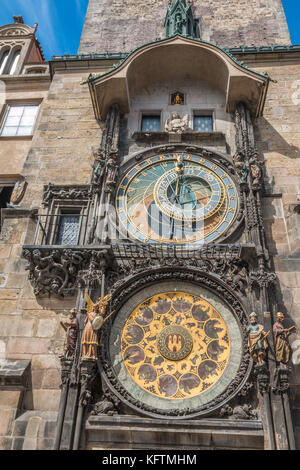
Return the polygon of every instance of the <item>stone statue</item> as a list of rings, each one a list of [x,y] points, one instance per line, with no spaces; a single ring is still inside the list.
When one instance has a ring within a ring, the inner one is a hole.
[[[106,178],[106,189],[108,189],[114,186],[115,186],[116,182],[117,170],[117,155],[115,154],[111,154],[106,164],[107,173]]]
[[[245,183],[247,182],[248,172],[248,168],[246,164],[242,159],[242,157],[240,154],[236,154],[233,158],[233,160],[235,167],[240,179],[240,183]]]
[[[11,197],[10,202],[13,204],[19,204],[24,196],[26,190],[27,184],[24,177],[20,177],[22,178],[16,183],[13,191]]]
[[[182,32],[182,29],[183,21],[182,17],[180,13],[178,13],[175,18],[175,32],[179,34],[183,33]]]
[[[297,327],[293,326],[289,328],[284,328],[283,323],[285,318],[283,313],[279,312],[275,315],[277,320],[274,324],[273,327],[274,340],[276,360],[278,363],[287,364],[290,359],[290,347],[289,343],[288,338],[292,332]]]
[[[77,317],[77,311],[73,309],[69,312],[69,316],[68,319],[60,322],[61,325],[66,332],[66,340],[64,353],[66,358],[72,358],[75,356],[75,352],[77,340],[77,338],[79,330],[79,325]]]
[[[248,335],[248,346],[249,352],[254,361],[258,365],[262,365],[266,356],[266,351],[268,348],[267,338],[270,332],[265,332],[263,325],[257,323],[257,314],[254,312],[252,312],[249,317],[250,319],[250,324],[245,330]]]
[[[93,179],[96,184],[100,182],[103,172],[105,164],[105,159],[103,155],[101,154],[97,154],[97,159],[96,157],[95,163]]]
[[[252,182],[253,186],[259,186],[262,176],[262,169],[261,167],[263,163],[259,160],[257,152],[250,157],[249,161],[249,165],[252,178]]]
[[[99,328],[98,325],[103,325],[103,319],[106,313],[107,305],[111,299],[111,295],[108,295],[102,298],[100,297],[97,303],[93,303],[86,291],[87,309],[87,316],[85,322],[81,343],[82,347],[81,359],[98,359],[97,353],[98,343],[98,334],[97,332]]]
[[[165,127],[165,131],[169,133],[183,134],[181,133],[186,132],[191,129],[189,129],[189,117],[190,116],[186,115],[182,118],[180,116],[177,112],[173,112],[170,117],[166,122]]]

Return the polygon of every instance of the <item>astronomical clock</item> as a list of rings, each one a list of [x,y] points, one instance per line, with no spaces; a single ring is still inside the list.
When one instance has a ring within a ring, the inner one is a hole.
[[[174,262],[172,267],[164,266],[149,267],[135,276],[134,271],[127,286],[121,283],[120,296],[123,300],[118,303],[118,295],[114,296],[118,313],[103,339],[103,371],[109,386],[130,406],[151,416],[196,417],[218,408],[242,387],[249,364],[245,361],[246,351],[241,321],[246,317],[242,307],[232,309],[232,303],[236,302],[233,296],[223,288],[223,296],[219,296],[220,287],[208,274],[200,279],[197,269],[189,271],[189,267],[179,268]],[[116,206],[121,231],[138,246],[158,247],[162,252],[171,245],[176,246],[181,250],[192,249],[214,243],[225,237],[236,221],[239,208],[239,199],[237,186],[225,165],[203,155],[177,151],[173,153],[161,153],[145,158],[133,166],[121,177],[116,193]]]
[[[123,178],[117,192],[116,206],[119,219],[122,227],[133,238],[141,242],[155,244],[191,244],[196,245],[214,242],[227,231],[235,219],[238,208],[238,197],[235,185],[228,173],[218,165],[200,156],[184,153],[174,153],[157,155],[147,159],[133,167]]]

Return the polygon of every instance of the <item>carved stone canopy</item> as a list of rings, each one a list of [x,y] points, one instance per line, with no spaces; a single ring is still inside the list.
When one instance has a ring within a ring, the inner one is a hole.
[[[24,24],[19,21],[16,21],[15,24],[11,24],[5,25],[0,27],[0,37],[8,37],[13,36],[11,37],[20,36],[27,36],[32,35],[35,33],[37,24],[34,28],[32,28]]]
[[[269,78],[244,67],[218,46],[199,40],[178,36],[153,42],[137,49],[118,65],[110,71],[101,75],[90,76],[88,81],[97,119],[104,120],[110,107],[114,103],[118,103],[122,112],[127,114],[130,110],[130,103],[132,98],[157,81],[163,82],[170,79],[179,81],[184,80],[187,74],[194,80],[203,80],[209,82],[226,96],[226,112],[233,112],[238,102],[242,101],[247,105],[254,115],[258,116],[262,114],[265,95]]]

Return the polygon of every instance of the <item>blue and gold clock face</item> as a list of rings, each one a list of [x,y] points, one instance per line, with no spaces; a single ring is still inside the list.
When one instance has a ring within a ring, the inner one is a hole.
[[[185,154],[175,153],[154,156],[143,161],[130,170],[121,182],[117,192],[116,205],[120,223],[130,236],[142,242],[155,243],[197,244],[213,242],[226,232],[234,220],[238,209],[238,197],[235,185],[231,178],[222,168],[200,156]]]

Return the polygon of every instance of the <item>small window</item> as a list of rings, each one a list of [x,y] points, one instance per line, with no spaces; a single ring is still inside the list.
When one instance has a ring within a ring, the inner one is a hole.
[[[8,59],[9,54],[9,50],[5,50],[0,58],[0,75],[4,74],[4,70]]]
[[[1,131],[1,136],[30,136],[32,135],[39,107],[39,105],[32,105],[18,106],[10,105]]]
[[[142,118],[142,132],[160,132],[161,128],[160,117],[160,115],[143,115]]]
[[[21,53],[21,50],[16,50],[13,55],[12,59],[10,63],[10,66],[8,71],[9,75],[14,75],[16,71],[20,57]]]
[[[72,213],[74,214],[62,213],[59,218],[57,235],[55,245],[77,245],[78,241],[80,226],[80,214]]]
[[[6,205],[10,203],[11,196],[14,188],[14,185],[10,185],[12,186],[4,186],[0,187],[0,209],[6,208],[8,206]],[[1,229],[1,217],[0,219],[0,231]]]
[[[185,97],[184,93],[180,92],[181,91],[176,91],[176,92],[171,94],[171,98],[170,103],[172,105],[184,105],[185,103]]]
[[[212,115],[200,115],[196,114],[198,115],[194,115],[194,123],[193,130],[196,132],[212,132],[213,130],[213,119]]]

